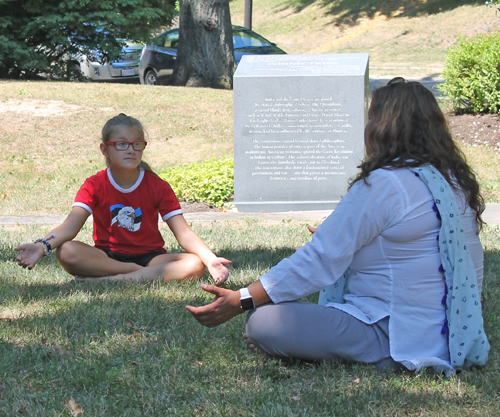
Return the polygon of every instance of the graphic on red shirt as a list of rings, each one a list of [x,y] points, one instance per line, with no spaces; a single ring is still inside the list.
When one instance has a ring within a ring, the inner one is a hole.
[[[93,238],[96,247],[124,254],[135,255],[157,251],[166,252],[164,247],[165,243],[158,227],[159,215],[164,222],[176,215],[182,215],[182,209],[173,191],[168,183],[152,173],[145,171],[141,171],[139,178],[133,186],[127,189],[123,189],[116,184],[109,169],[98,173],[87,179],[78,192],[73,206],[81,207],[90,212],[93,216],[94,229]]]
[[[122,227],[130,231],[135,232],[139,230],[141,225],[142,219],[142,213],[140,207],[136,209],[130,206],[125,206],[122,204],[116,204],[110,207],[112,219],[111,224],[112,227],[116,222],[118,227]]]

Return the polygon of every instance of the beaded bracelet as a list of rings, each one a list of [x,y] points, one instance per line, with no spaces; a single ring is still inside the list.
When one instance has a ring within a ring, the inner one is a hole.
[[[52,249],[51,244],[47,241],[55,237],[55,235],[52,235],[46,239],[38,239],[33,243],[36,243],[41,242],[44,250],[44,255],[47,256],[51,253],[52,253]]]

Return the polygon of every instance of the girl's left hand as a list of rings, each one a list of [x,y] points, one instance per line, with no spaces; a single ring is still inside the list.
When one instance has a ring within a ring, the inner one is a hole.
[[[232,263],[232,261],[226,259],[221,257],[215,257],[207,266],[208,270],[210,274],[214,280],[216,285],[220,285],[226,281],[230,272],[226,266]]]
[[[41,244],[25,244],[17,247],[13,250],[20,252],[16,259],[19,265],[30,270],[34,267],[37,262],[42,258],[44,254],[44,250]]]

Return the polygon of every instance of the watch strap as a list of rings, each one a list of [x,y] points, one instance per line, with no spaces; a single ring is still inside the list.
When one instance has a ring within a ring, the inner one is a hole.
[[[240,290],[240,308],[244,311],[254,310],[255,306],[253,299],[253,298],[249,292],[248,288],[243,288],[241,289]]]
[[[245,298],[251,297],[250,293],[249,292],[248,288],[242,288],[238,291],[240,291],[240,299]]]

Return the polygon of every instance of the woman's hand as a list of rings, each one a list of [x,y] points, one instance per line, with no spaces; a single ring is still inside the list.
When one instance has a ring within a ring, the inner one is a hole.
[[[240,292],[204,284],[201,284],[202,289],[215,295],[214,300],[209,304],[198,307],[188,305],[186,308],[201,325],[208,327],[215,327],[231,319],[237,315],[243,313],[243,311],[240,306]]]
[[[217,257],[208,263],[207,268],[214,281],[216,285],[220,285],[226,281],[228,277],[229,273],[228,269],[229,268],[225,267],[233,262],[221,257]]]
[[[13,249],[21,253],[16,257],[19,265],[30,270],[34,267],[37,262],[42,258],[44,254],[44,250],[42,244],[24,244]]]

